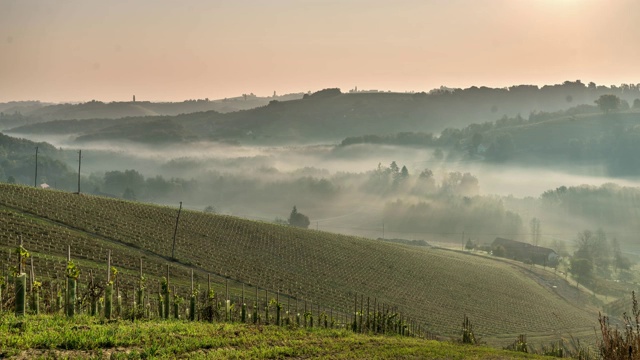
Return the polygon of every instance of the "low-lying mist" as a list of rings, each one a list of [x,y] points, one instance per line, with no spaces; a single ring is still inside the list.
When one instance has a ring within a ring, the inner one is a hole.
[[[85,157],[94,152],[99,162],[85,161],[83,165],[88,172],[134,168],[138,169],[149,168],[143,172],[147,176],[180,176],[188,178],[208,170],[235,172],[240,169],[249,171],[258,168],[274,168],[281,172],[291,172],[303,168],[313,168],[325,170],[332,174],[340,172],[365,172],[381,164],[387,165],[394,161],[406,165],[409,171],[414,172],[427,168],[444,173],[451,171],[470,172],[482,179],[481,194],[512,195],[517,197],[538,196],[543,192],[560,186],[595,185],[614,183],[625,186],[640,186],[640,178],[616,178],[608,176],[602,166],[559,166],[555,169],[548,167],[530,167],[472,162],[468,160],[450,159],[437,159],[433,149],[424,149],[385,145],[358,145],[339,149],[333,144],[323,144],[307,146],[263,147],[232,145],[216,142],[199,142],[158,147],[146,146],[128,142],[113,143],[99,142],[78,145],[73,143],[73,137],[49,135],[38,136],[30,134],[20,136],[35,141],[46,141],[57,147],[65,149],[82,149]],[[186,172],[174,172],[178,169]]]
[[[585,205],[573,199],[554,203],[546,192],[562,189],[582,189],[585,200],[594,193],[609,191],[611,196],[599,198],[603,209],[612,209],[624,201],[617,195],[622,187],[634,189],[640,185],[640,179],[606,177],[603,170],[596,167],[527,167],[469,161],[433,148],[408,147],[370,144],[341,147],[331,144],[317,144],[305,146],[263,147],[203,142],[156,147],[127,143],[85,143],[79,146],[67,137],[37,137],[29,135],[30,140],[45,140],[62,149],[67,149],[66,160],[71,170],[77,166],[77,154],[71,150],[82,149],[82,172],[85,192],[172,205],[182,201],[188,209],[212,211],[266,221],[286,221],[293,206],[310,218],[310,228],[363,236],[423,240],[432,243],[448,242],[461,245],[465,239],[487,244],[498,236],[530,241],[529,221],[534,217],[542,221],[542,246],[562,242],[571,247],[577,233],[585,229],[602,228],[631,247],[636,225],[612,220],[607,216],[582,209]],[[621,205],[628,210],[640,206],[639,195]]]

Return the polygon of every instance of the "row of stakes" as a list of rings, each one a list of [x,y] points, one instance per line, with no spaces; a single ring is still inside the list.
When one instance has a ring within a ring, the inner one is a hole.
[[[437,338],[434,334],[427,331],[418,323],[405,318],[390,307],[375,301],[371,304],[368,297],[366,302],[361,294],[360,309],[358,309],[358,298],[356,294],[354,302],[354,312],[350,318],[346,313],[336,313],[337,321],[331,308],[329,314],[321,312],[319,305],[316,313],[318,318],[316,326],[333,327],[337,326],[346,328],[356,332],[393,333],[404,335]],[[119,288],[117,292],[117,300],[114,312],[113,298],[114,292],[114,276],[117,280],[117,270],[111,267],[111,250],[107,258],[107,281],[104,291],[104,310],[101,302],[93,298],[89,310],[91,315],[104,313],[105,319],[112,319],[116,315],[122,316],[122,306]],[[64,312],[68,318],[76,315],[79,270],[71,260],[71,250],[69,245],[67,254],[66,281],[66,289],[64,299],[59,294],[56,299],[56,308],[61,309],[64,302]],[[21,239],[17,249],[18,265],[14,278],[15,290],[15,316],[24,316],[27,312],[27,276],[25,272],[26,260],[30,255],[24,247]],[[169,272],[169,265],[167,265],[167,276],[162,279],[158,296],[157,314],[160,319],[179,318],[179,306],[183,299],[176,296],[172,304],[170,299]],[[290,316],[290,302],[283,320],[281,311],[282,307],[278,291],[275,301],[276,312],[274,322],[278,325],[314,326],[313,307],[308,312],[306,300],[302,317],[298,312],[297,298],[295,309],[296,313],[293,321]],[[219,316],[221,321],[232,321],[232,305],[229,298],[228,281],[226,287],[226,298],[220,308],[211,290],[210,277],[208,278],[208,305],[200,315],[212,322],[215,311],[224,312],[224,316]],[[134,297],[130,316],[132,320],[151,317],[150,298],[145,307],[144,284],[141,258],[140,263],[140,282]],[[242,323],[251,322],[258,324],[263,322],[258,310],[259,296],[257,286],[253,314],[249,313],[245,301],[243,283],[241,306],[239,317]],[[41,283],[35,281],[35,274],[32,260],[31,265],[31,309],[34,314],[40,314],[40,291]],[[187,315],[190,321],[198,320],[197,301],[197,291],[194,286],[193,271],[191,269],[191,291]],[[264,323],[269,323],[269,305],[267,292],[265,289]],[[91,272],[91,287],[93,287],[93,276]],[[2,289],[0,285],[0,299],[2,299]],[[373,305],[373,315],[371,311],[370,305]],[[2,304],[0,300],[0,312]]]

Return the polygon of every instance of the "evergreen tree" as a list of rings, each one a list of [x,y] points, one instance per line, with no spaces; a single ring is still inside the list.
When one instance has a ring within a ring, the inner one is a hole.
[[[303,228],[307,228],[310,224],[310,222],[309,218],[305,215],[297,211],[297,207],[294,205],[289,218],[288,221],[289,225]]]

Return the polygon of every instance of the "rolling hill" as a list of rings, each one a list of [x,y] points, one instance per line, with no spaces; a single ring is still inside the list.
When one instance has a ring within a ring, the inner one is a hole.
[[[471,124],[497,120],[505,116],[526,115],[535,111],[557,111],[579,104],[590,104],[602,94],[609,93],[617,94],[628,100],[640,96],[637,91],[622,92],[619,88],[587,87],[579,82],[537,88],[536,86],[516,86],[502,89],[478,88],[437,90],[430,93],[401,93],[367,92],[341,93],[339,89],[325,89],[296,100],[282,101],[276,99],[261,107],[222,114],[216,111],[205,111],[168,117],[170,121],[180,124],[190,134],[197,135],[199,139],[222,139],[265,144],[303,143],[323,141],[338,142],[346,137],[363,135],[363,128],[369,134],[387,134],[407,131],[437,133],[447,128],[463,127]],[[131,118],[117,122],[107,121],[96,121],[79,129],[76,122],[57,122],[55,126],[34,124],[11,129],[14,133],[23,133],[55,131],[86,136],[96,139],[104,139],[104,132],[110,133],[109,128],[115,125],[121,126],[127,123],[161,119],[153,116]],[[137,140],[122,136],[122,140]],[[161,127],[161,122],[151,127]],[[142,113],[138,115],[152,115],[152,113]]]
[[[543,156],[552,154],[570,157],[577,154],[578,146],[583,146],[590,141],[618,135],[627,130],[636,130],[640,123],[640,111],[628,111],[613,114],[593,113],[560,116],[544,121],[506,127],[486,132],[487,137],[492,138],[501,133],[509,133],[520,152]]]
[[[301,98],[303,94],[299,93],[272,97],[258,97],[253,95],[217,100],[202,99],[179,102],[161,102],[139,101],[109,102],[93,101],[75,104],[71,103],[53,104],[31,101],[0,103],[0,129],[58,120],[113,119],[128,117],[159,116],[172,116],[197,112],[213,111],[223,113],[245,110],[267,105],[271,100],[287,101]]]
[[[212,273],[218,292],[224,281],[230,280],[234,296],[238,296],[243,282],[251,294],[251,285],[288,295],[292,301],[310,301],[323,307],[347,313],[353,308],[354,297],[359,296],[394,306],[403,314],[419,321],[430,331],[445,336],[457,336],[463,314],[467,314],[474,323],[476,333],[490,343],[512,342],[515,335],[526,333],[532,339],[554,339],[567,334],[580,335],[591,334],[597,315],[588,305],[587,297],[576,292],[565,281],[548,271],[436,248],[424,249],[360,238],[333,234],[192,211],[182,211],[176,237],[175,261],[170,260],[177,209],[104,198],[4,184],[0,184],[0,248],[6,250],[16,246],[19,236],[23,239],[26,248],[33,252],[37,274],[52,278],[59,277],[64,267],[67,246],[71,246],[72,258],[77,260],[82,270],[81,283],[87,280],[89,268],[97,274],[104,272],[107,249],[111,249],[114,265],[122,270],[124,286],[136,280],[140,258],[144,258],[144,272],[150,276],[150,288],[155,290],[158,277],[163,276],[169,263],[172,281],[186,292],[189,272],[193,269],[200,284]]]

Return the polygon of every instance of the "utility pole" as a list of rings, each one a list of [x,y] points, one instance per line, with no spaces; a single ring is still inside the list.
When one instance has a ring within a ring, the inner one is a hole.
[[[80,184],[81,174],[81,160],[82,156],[81,154],[81,150],[79,150],[79,156],[78,177],[78,187],[77,191],[79,195],[81,190]]]
[[[382,226],[382,239],[386,238],[385,237],[385,225],[383,221]]]
[[[462,233],[462,250],[463,252],[465,248],[464,235],[464,230]]]
[[[182,207],[182,202],[180,202],[179,210],[177,215],[175,227],[174,232],[172,250],[172,259],[175,260],[175,252],[176,238],[178,227],[179,219]]]
[[[37,147],[36,147],[35,160],[35,170],[34,183],[34,187],[37,187],[38,168],[38,152],[39,148]]]

